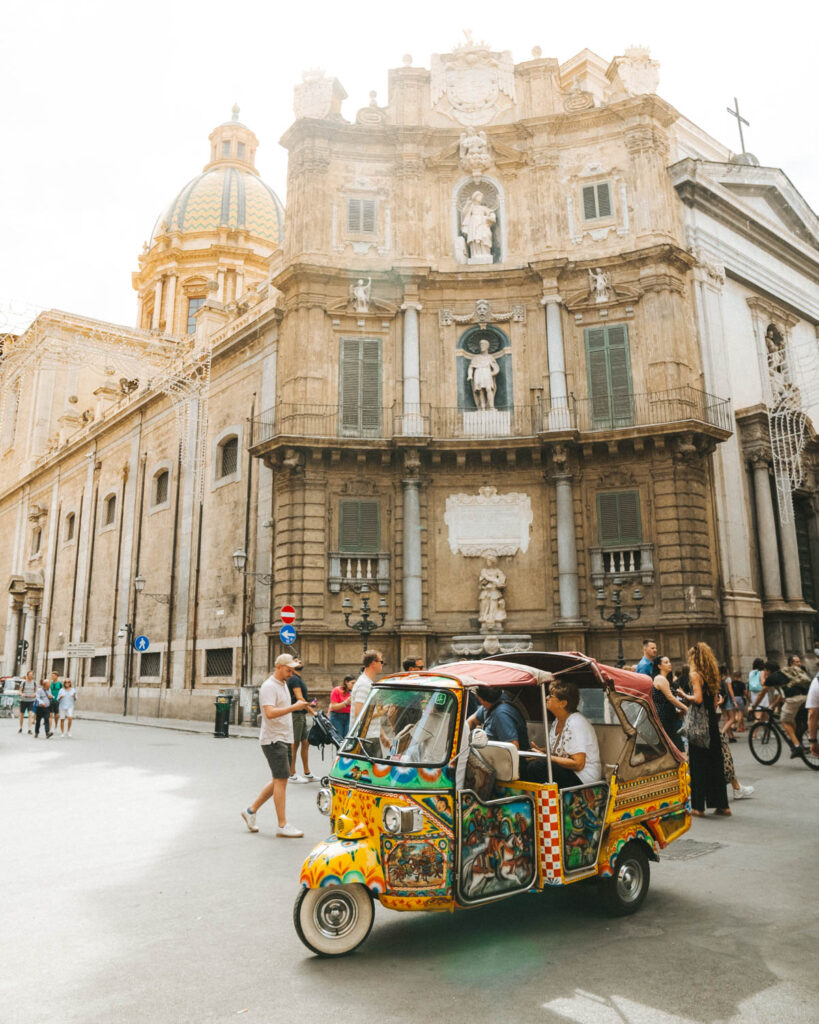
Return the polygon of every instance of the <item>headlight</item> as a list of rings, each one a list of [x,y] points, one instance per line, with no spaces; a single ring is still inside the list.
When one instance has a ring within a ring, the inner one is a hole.
[[[416,808],[406,808],[393,805],[389,805],[383,810],[382,820],[385,830],[393,834],[417,832],[423,827],[423,817],[420,810]]]
[[[316,798],[317,807],[320,812],[325,815],[329,815],[331,810],[332,802],[332,791],[328,788],[321,788],[318,792]]]

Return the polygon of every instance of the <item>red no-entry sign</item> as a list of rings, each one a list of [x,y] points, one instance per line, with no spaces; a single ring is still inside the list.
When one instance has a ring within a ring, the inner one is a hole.
[[[296,615],[295,609],[292,606],[286,605],[281,608],[280,616],[282,623],[289,625],[294,623]]]

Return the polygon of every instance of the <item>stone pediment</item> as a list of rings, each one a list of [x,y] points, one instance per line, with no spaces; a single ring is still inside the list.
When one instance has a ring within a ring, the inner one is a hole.
[[[810,232],[802,219],[789,203],[786,197],[775,186],[754,184],[746,185],[731,181],[725,183],[725,187],[745,205],[749,206],[763,218],[773,222],[781,229],[783,228],[810,243]]]
[[[605,300],[598,300],[590,287],[568,293],[564,298],[564,306],[571,312],[580,312],[591,309],[607,309],[620,305],[628,305],[638,302],[642,294],[640,290],[631,286],[616,284],[611,284],[608,289],[609,295]]]
[[[492,160],[489,170],[496,169],[502,172],[515,173],[527,164],[530,159],[527,154],[512,146],[497,141],[490,135],[487,141]],[[461,158],[461,142],[459,138],[434,154],[426,158],[425,165],[432,170],[440,170],[462,171]]]
[[[394,317],[398,311],[398,305],[387,302],[374,297],[370,297],[367,311],[357,311],[352,298],[340,300],[325,307],[326,313],[334,317],[346,316],[356,319],[369,316],[388,317]]]

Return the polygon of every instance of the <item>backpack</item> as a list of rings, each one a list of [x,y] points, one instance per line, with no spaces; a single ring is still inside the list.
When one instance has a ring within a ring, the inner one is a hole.
[[[337,748],[341,745],[342,739],[330,721],[325,712],[318,710],[315,715],[314,719],[308,734],[308,742],[311,746],[322,747],[331,744]]]

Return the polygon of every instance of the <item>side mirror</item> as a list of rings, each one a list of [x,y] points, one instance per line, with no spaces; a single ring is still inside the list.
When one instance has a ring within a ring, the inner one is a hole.
[[[489,742],[489,739],[484,729],[478,728],[470,732],[469,742],[470,746],[479,749],[487,747]]]

